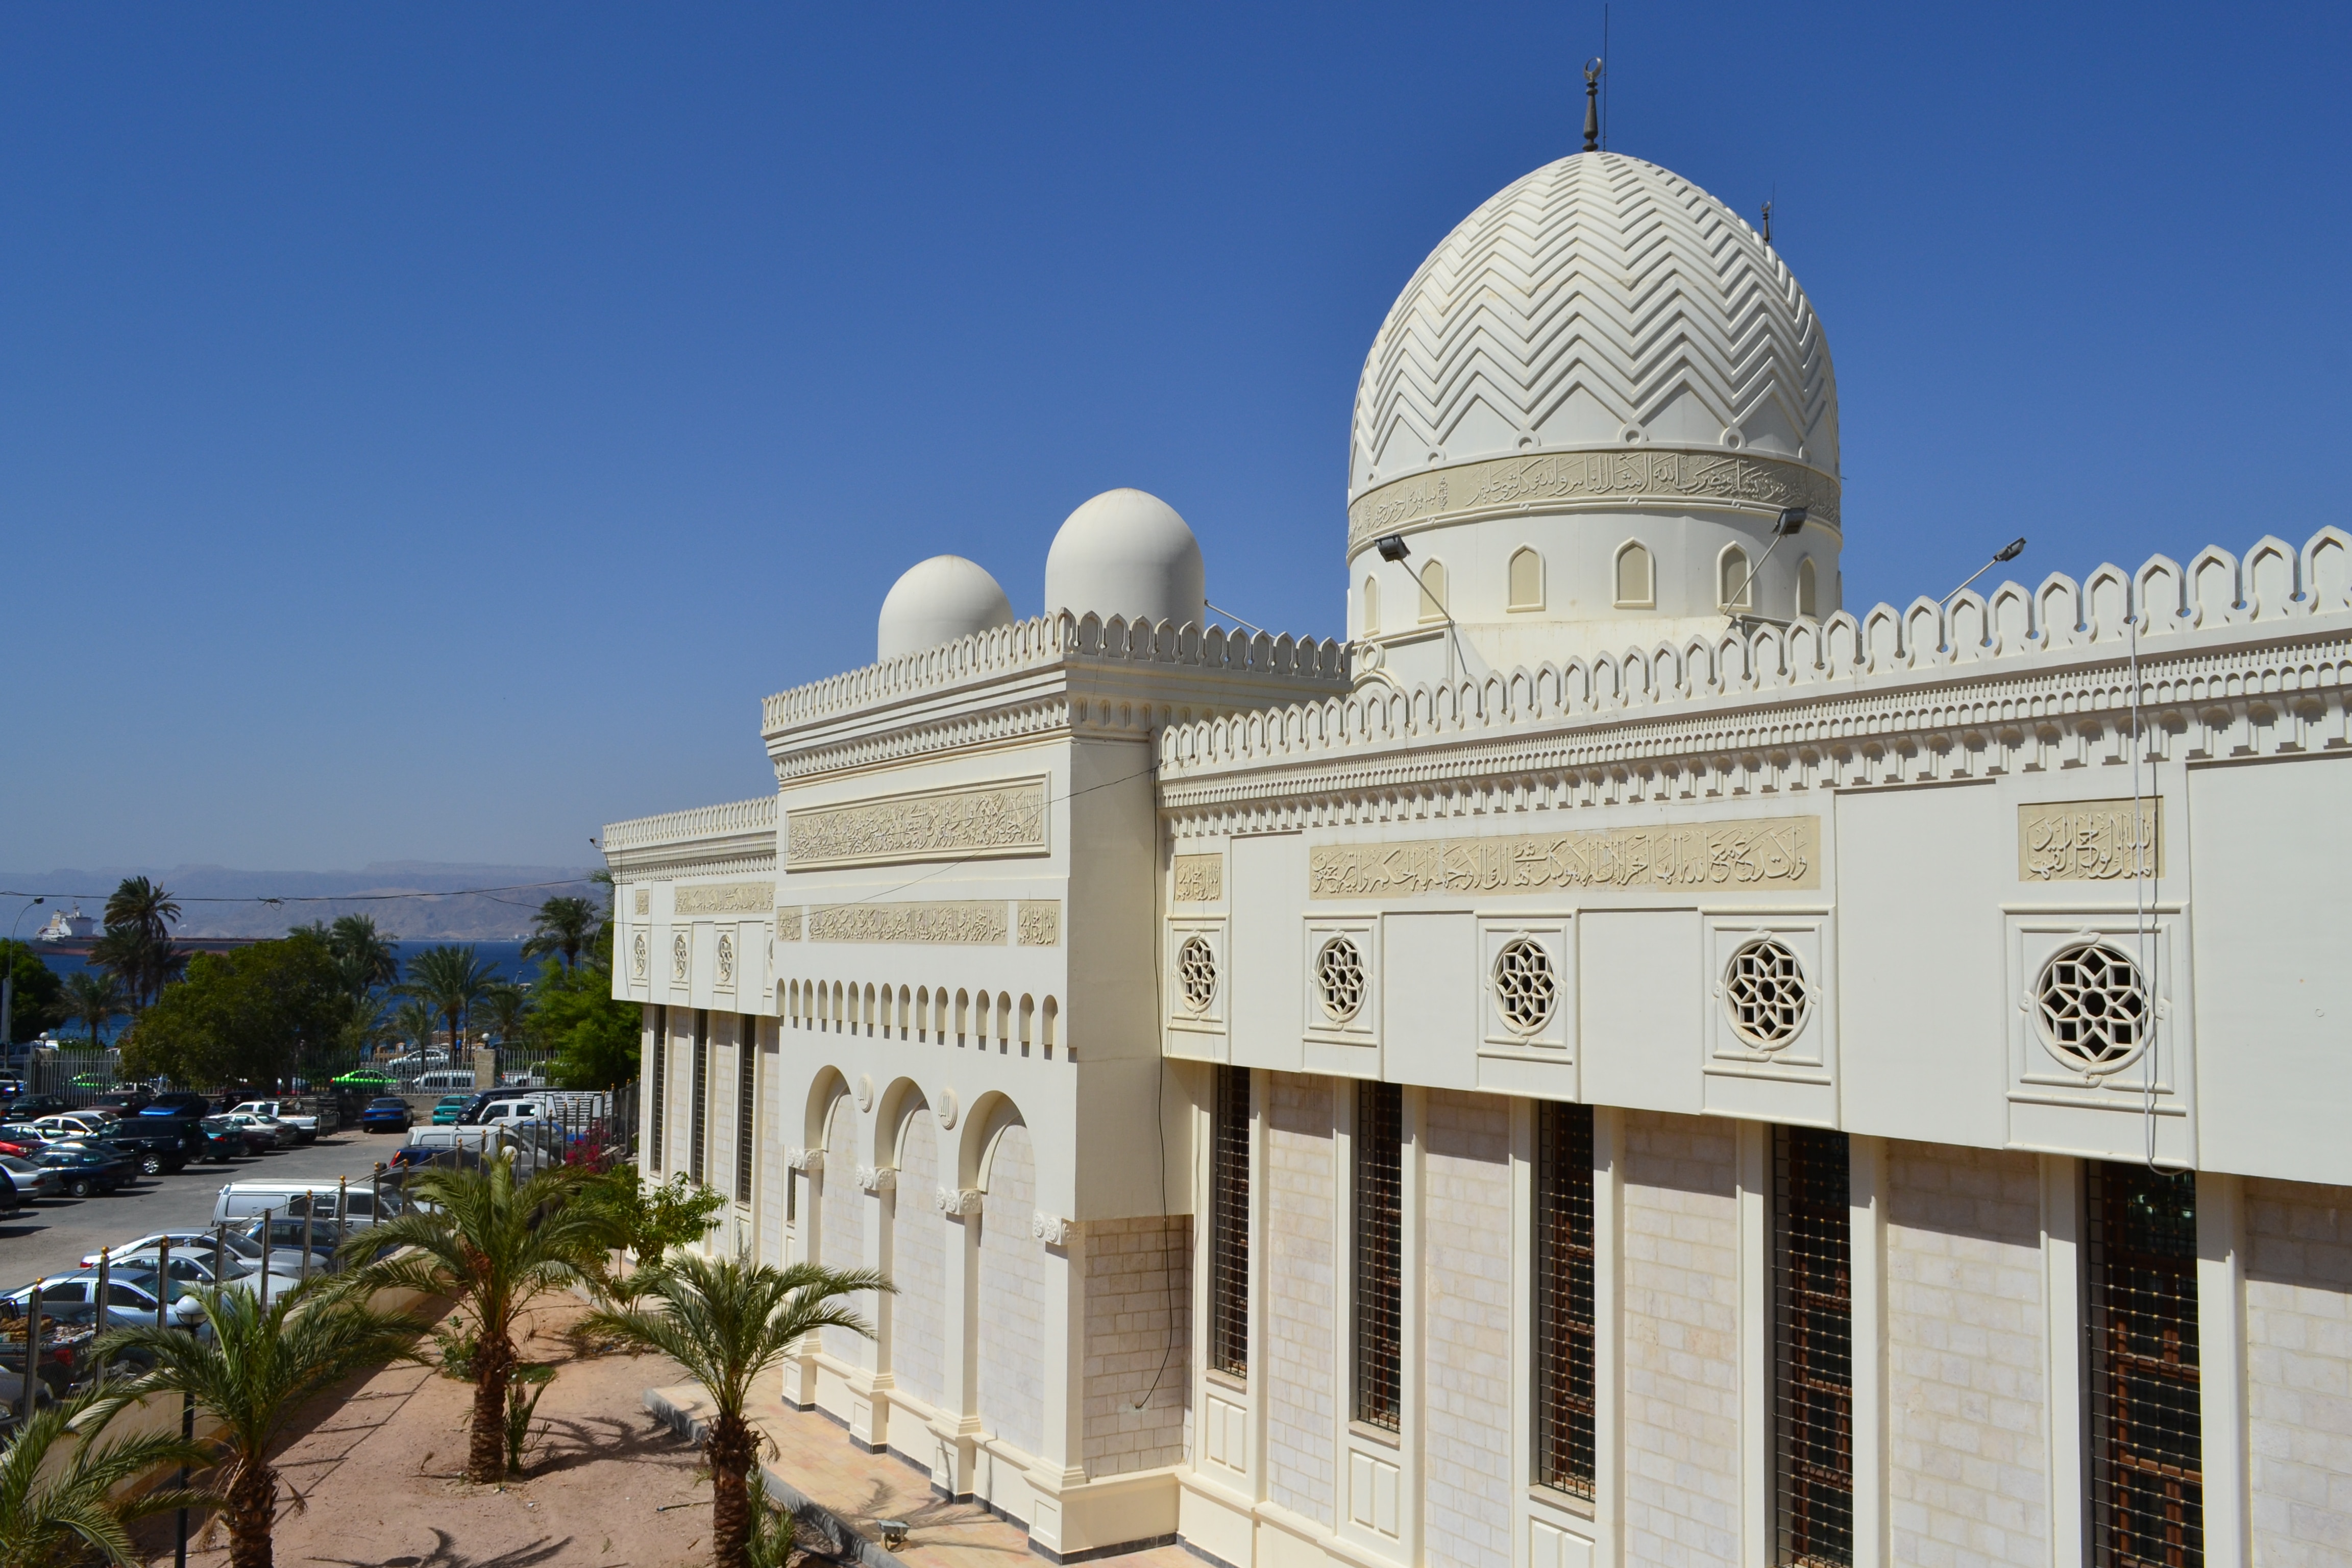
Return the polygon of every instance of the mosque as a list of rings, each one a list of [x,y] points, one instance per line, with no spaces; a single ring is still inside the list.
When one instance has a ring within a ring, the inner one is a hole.
[[[1538,168],[1476,207],[1409,279],[1366,357],[1349,433],[1343,642],[1217,626],[1200,544],[1171,505],[1131,489],[1087,500],[1052,539],[1041,617],[1019,621],[987,572],[953,555],[912,566],[881,605],[874,662],[765,700],[773,794],[609,827],[620,926],[614,994],[644,1006],[644,1163],[730,1194],[713,1246],[887,1270],[871,1342],[829,1330],[789,1365],[785,1398],[1019,1525],[1051,1563],[1175,1542],[1230,1568],[1854,1564],[2114,1568],[2352,1562],[2352,538],[2336,530],[1852,612],[1843,604],[1838,397],[1823,323],[1772,247],[1707,192],[1639,159],[1591,149]]]

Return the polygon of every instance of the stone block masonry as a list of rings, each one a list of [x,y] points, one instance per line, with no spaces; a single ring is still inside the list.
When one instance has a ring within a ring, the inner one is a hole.
[[[1272,1079],[1267,1140],[1266,1275],[1275,1283],[1263,1302],[1266,1365],[1258,1373],[1266,1404],[1266,1468],[1268,1493],[1273,1500],[1328,1528],[1336,1528],[1337,1462],[1334,1449],[1338,1392],[1334,1384],[1337,1302],[1333,1264],[1334,1229],[1332,1088],[1328,1079],[1277,1075]]]
[[[1085,1231],[1086,1302],[1084,1466],[1090,1476],[1109,1476],[1177,1463],[1185,1456],[1190,1434],[1189,1306],[1191,1228],[1188,1216],[1134,1218],[1090,1223]]]
[[[1513,1230],[1508,1102],[1496,1097],[1432,1090],[1426,1100],[1424,1185],[1425,1238],[1425,1552],[1429,1564],[1467,1567],[1511,1561],[1512,1259]]]
[[[2244,1197],[2246,1363],[2252,1561],[2268,1568],[2337,1568],[2352,1560],[2352,1194],[2340,1188],[2273,1181],[2247,1183]]]

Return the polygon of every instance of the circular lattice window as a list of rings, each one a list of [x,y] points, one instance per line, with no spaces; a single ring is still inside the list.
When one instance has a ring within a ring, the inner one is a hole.
[[[2081,942],[2063,948],[2045,963],[2036,985],[2033,1005],[2042,1040],[2056,1058],[2070,1068],[2092,1075],[2112,1072],[2133,1061],[2144,1048],[2152,1022],[2147,988],[2137,966],[2126,953],[2098,942]]]
[[[1551,1018],[1558,998],[1558,980],[1550,957],[1540,944],[1524,937],[1507,942],[1496,954],[1494,968],[1494,984],[1497,1008],[1506,1026],[1515,1033],[1530,1036],[1541,1030]]]
[[[1316,979],[1322,1007],[1332,1022],[1344,1024],[1353,1019],[1360,1009],[1365,996],[1366,978],[1363,958],[1356,944],[1348,937],[1336,937],[1324,943],[1316,961]]]
[[[1772,938],[1757,938],[1737,949],[1726,971],[1723,988],[1727,1010],[1734,1031],[1745,1041],[1759,1049],[1771,1050],[1784,1047],[1803,1027],[1810,1007],[1810,991],[1796,954],[1785,944]]]
[[[1214,999],[1217,983],[1217,971],[1213,951],[1206,938],[1192,934],[1180,945],[1177,962],[1180,992],[1184,1005],[1194,1014],[1206,1012]]]

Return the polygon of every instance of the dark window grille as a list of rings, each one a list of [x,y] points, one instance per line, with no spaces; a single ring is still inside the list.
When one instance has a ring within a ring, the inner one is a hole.
[[[1849,1149],[1844,1133],[1781,1127],[1775,1137],[1773,1298],[1778,1562],[1783,1564],[1848,1566],[1853,1561],[1853,1445]]]
[[[754,1020],[747,1016],[738,1019],[738,1075],[736,1108],[735,1200],[740,1204],[751,1204],[753,1193],[754,1135],[757,1053]]]
[[[653,1016],[654,1020],[650,1079],[650,1132],[646,1153],[652,1173],[658,1173],[663,1170],[667,1131],[665,1121],[668,1021],[667,1007],[656,1007]]]
[[[695,1016],[692,1047],[692,1072],[689,1141],[689,1176],[696,1184],[706,1184],[709,1081],[709,1012],[699,1010]]]
[[[1392,1431],[1401,1426],[1402,1206],[1402,1088],[1396,1084],[1360,1083],[1354,1149],[1354,1419]]]
[[[1595,1445],[1592,1113],[1589,1106],[1544,1102],[1538,1106],[1534,1170],[1534,1383],[1536,1482],[1590,1499],[1594,1492]]]
[[[2090,1376],[2090,1462],[2094,1561],[2103,1568],[2198,1568],[2202,1560],[2200,1392],[2196,1285],[2195,1173],[2158,1173],[2139,1165],[2093,1163],[2087,1166],[2086,1327]]]
[[[1219,1067],[1213,1110],[1212,1219],[1213,1268],[1210,1309],[1213,1368],[1234,1376],[1246,1376],[1248,1361],[1250,1150],[1250,1080],[1248,1069]]]

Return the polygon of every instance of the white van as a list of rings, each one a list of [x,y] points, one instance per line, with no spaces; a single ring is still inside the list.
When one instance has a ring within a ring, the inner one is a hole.
[[[561,1162],[564,1146],[562,1130],[548,1122],[503,1121],[488,1125],[450,1125],[414,1128],[409,1135],[407,1149],[437,1151],[457,1149],[491,1157],[509,1148],[516,1152],[516,1173],[526,1176],[542,1165]],[[421,1163],[430,1156],[409,1155],[404,1163]]]
[[[447,1094],[477,1090],[478,1086],[474,1070],[447,1070],[424,1072],[414,1080],[413,1090],[418,1094]]]
[[[314,1233],[320,1225],[331,1228],[339,1220],[336,1184],[271,1180],[233,1181],[219,1189],[211,1223],[245,1222],[269,1211],[279,1216],[299,1217],[307,1212],[313,1216]],[[362,1180],[348,1184],[350,1229],[364,1228],[376,1223],[375,1192],[369,1181]],[[404,1205],[395,1184],[386,1182],[383,1191],[385,1218],[396,1214]]]

